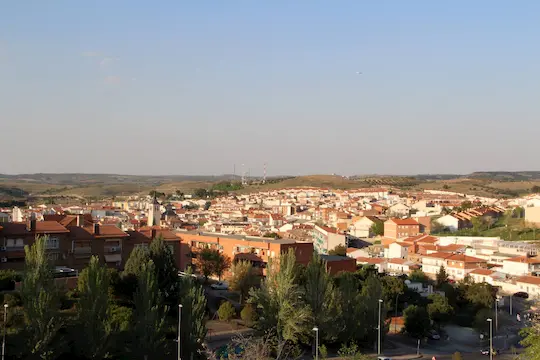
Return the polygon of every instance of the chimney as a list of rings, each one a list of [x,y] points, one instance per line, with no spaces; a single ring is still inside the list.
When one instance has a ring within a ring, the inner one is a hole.
[[[151,238],[152,240],[155,239],[156,235],[156,229],[152,228],[151,231]]]
[[[100,224],[98,223],[94,223],[94,235],[100,235]]]
[[[27,222],[27,231],[31,232],[35,232],[36,230],[36,217],[35,213],[31,213],[30,217]]]
[[[84,225],[84,216],[82,214],[78,214],[80,215],[77,215],[77,227],[83,227]]]

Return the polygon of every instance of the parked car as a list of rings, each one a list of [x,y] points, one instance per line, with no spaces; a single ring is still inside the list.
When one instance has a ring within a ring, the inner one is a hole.
[[[481,349],[481,354],[484,355],[488,355],[490,354],[490,350],[488,349],[483,349],[482,351]],[[498,354],[498,350],[494,349],[493,350],[493,355],[497,355]]]
[[[519,297],[524,299],[528,299],[529,296],[528,293],[524,292],[518,292],[513,295],[515,297]]]
[[[220,281],[216,283],[211,285],[211,288],[215,290],[226,290],[228,289],[228,285],[227,283],[223,281]]]
[[[380,356],[376,359],[379,360],[393,360],[389,357],[383,356]]]
[[[434,330],[431,330],[428,335],[429,338],[433,340],[440,340],[441,338],[439,334]]]

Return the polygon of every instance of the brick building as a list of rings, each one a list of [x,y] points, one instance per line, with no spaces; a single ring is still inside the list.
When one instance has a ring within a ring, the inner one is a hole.
[[[384,223],[384,236],[388,238],[397,239],[405,238],[413,236],[420,234],[420,224],[415,220],[411,218],[403,219],[392,218],[388,220]]]

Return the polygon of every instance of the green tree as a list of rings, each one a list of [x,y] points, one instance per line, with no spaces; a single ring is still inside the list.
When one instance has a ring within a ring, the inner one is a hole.
[[[480,332],[486,333],[490,332],[489,331],[490,326],[488,321],[486,320],[492,318],[494,312],[490,309],[480,309],[476,314],[474,318],[474,322],[473,325],[476,330]]]
[[[371,234],[376,236],[380,236],[384,235],[384,223],[381,221],[375,221],[373,225],[370,228],[370,232]]]
[[[152,259],[148,263],[142,266],[141,271],[138,277],[138,287],[134,297],[135,303],[133,335],[134,333],[134,345],[136,350],[136,354],[141,354],[144,360],[148,360],[150,357],[158,359],[163,349],[163,344],[165,340],[165,317],[169,307],[163,305],[163,300],[161,291],[159,290],[155,267]]]
[[[326,341],[335,341],[339,334],[336,330],[335,321],[337,314],[337,294],[330,276],[327,270],[325,261],[321,259],[319,255],[314,252],[311,260],[307,266],[304,274],[305,278],[305,295],[306,301],[311,310],[313,325],[318,327],[321,334]]]
[[[525,348],[525,358],[529,360],[540,360],[540,328],[538,324],[532,326],[521,330],[520,334],[523,339],[521,343]]]
[[[452,316],[453,312],[453,308],[449,305],[447,297],[437,294],[433,294],[428,297],[430,298],[431,303],[427,305],[427,309],[430,319],[440,327],[445,324],[449,322]]]
[[[339,256],[346,256],[347,252],[347,248],[344,245],[340,244],[333,249],[329,250],[328,254],[330,255]]]
[[[274,232],[268,232],[263,235],[263,237],[267,238],[280,239],[281,239],[281,237],[278,233]]]
[[[381,279],[383,295],[387,309],[394,309],[397,314],[397,309],[399,297],[405,293],[407,288],[404,282],[401,278],[393,276],[385,276]]]
[[[419,282],[424,284],[429,283],[430,280],[429,279],[425,273],[421,270],[414,270],[410,273],[409,277],[409,281],[410,280],[413,282]]]
[[[466,288],[465,293],[465,299],[473,305],[478,309],[482,308],[491,309],[493,306],[494,297],[494,293],[493,289],[491,285],[486,283],[473,283]]]
[[[135,247],[131,252],[129,257],[125,264],[124,271],[124,275],[133,275],[136,277],[138,277],[142,271],[143,267],[145,267],[150,259],[150,254],[148,249],[144,247]]]
[[[367,334],[367,326],[364,322],[365,315],[369,313],[365,300],[359,290],[361,284],[359,280],[354,274],[348,273],[343,273],[339,279],[337,300],[338,298],[339,313],[336,319],[336,323],[339,329],[338,335],[341,342],[346,343],[364,338]]]
[[[439,287],[448,282],[448,275],[443,265],[441,265],[439,270],[436,275],[436,286]]]
[[[23,279],[21,287],[21,296],[26,326],[25,327],[25,334],[21,337],[27,340],[27,344],[26,351],[30,352],[33,356],[43,359],[52,359],[55,355],[55,350],[53,347],[53,342],[63,324],[59,316],[60,300],[58,289],[55,285],[51,266],[45,250],[48,237],[37,236],[32,246],[25,246],[25,267]]]
[[[535,185],[531,188],[531,192],[534,193],[540,193],[540,186]]]
[[[364,355],[360,352],[360,349],[356,343],[352,342],[349,344],[343,343],[340,348],[338,352],[338,356],[342,359],[349,360],[366,360],[370,359],[368,356]]]
[[[229,286],[231,290],[239,292],[240,296],[240,303],[243,304],[247,297],[251,288],[257,285],[260,279],[255,273],[251,262],[242,260],[234,263],[231,268],[231,274],[229,278]]]
[[[212,204],[211,201],[206,201],[204,206],[204,210],[206,211],[210,209],[209,208],[211,207]]]
[[[178,283],[178,268],[172,252],[169,246],[163,239],[162,234],[153,239],[149,247],[149,257],[154,264],[157,276],[158,286],[160,290],[163,294],[167,303],[176,303],[178,291],[177,287]]]
[[[220,279],[226,269],[230,267],[231,263],[230,259],[224,255],[220,253],[217,249],[212,249],[207,247],[199,251],[197,255],[197,264],[200,271],[205,278],[206,282],[211,275],[218,275]]]
[[[198,198],[207,198],[208,194],[208,191],[206,189],[202,188],[199,188],[194,190],[193,195]]]
[[[426,335],[430,328],[430,322],[429,315],[425,308],[415,305],[409,305],[404,311],[404,327],[406,332],[411,336],[417,339],[421,339]]]
[[[217,312],[218,316],[221,321],[229,321],[236,315],[236,311],[232,304],[228,301],[224,301],[219,308]]]
[[[197,353],[201,350],[207,332],[205,324],[205,312],[207,303],[203,288],[190,277],[185,277],[180,280],[180,302],[182,306],[181,324],[182,358],[187,359],[193,354]]]
[[[108,352],[110,336],[113,330],[110,322],[111,312],[111,308],[109,300],[109,274],[107,268],[100,265],[98,257],[94,256],[90,260],[88,267],[83,270],[79,276],[78,285],[79,303],[77,307],[78,323],[82,331],[81,336],[75,338],[79,340],[77,348],[80,355],[92,359],[104,359]]]
[[[267,277],[262,283],[260,289],[253,289],[250,291],[251,297],[249,301],[256,306],[259,313],[256,325],[259,329],[267,331],[274,331],[276,335],[278,343],[290,342],[295,343],[304,338],[310,331],[309,325],[311,321],[311,312],[309,306],[305,304],[302,298],[304,294],[297,282],[298,273],[296,265],[296,257],[293,249],[289,249],[287,253],[282,254],[277,263],[273,258],[269,260],[267,268]]]

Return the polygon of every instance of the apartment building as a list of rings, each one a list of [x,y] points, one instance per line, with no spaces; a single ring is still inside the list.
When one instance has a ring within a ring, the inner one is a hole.
[[[445,265],[447,274],[455,280],[463,280],[469,273],[478,268],[487,268],[487,261],[482,259],[469,256],[462,254],[455,254],[445,259],[447,260]]]
[[[392,218],[388,220],[384,223],[384,236],[388,238],[398,239],[410,237],[415,236],[420,234],[420,224],[415,220],[411,218],[403,219]]]
[[[228,257],[233,261],[238,260],[246,260],[252,262],[254,267],[264,269],[271,258],[278,258],[281,254],[293,249],[298,263],[306,265],[311,260],[313,252],[313,244],[308,242],[298,242],[292,239],[278,239],[248,236],[197,232],[181,232],[175,233],[181,243],[186,245],[190,250],[190,252],[182,251],[186,261],[181,268],[184,269],[193,263],[191,259],[200,250],[207,247],[212,249],[216,249]]]
[[[525,222],[531,225],[535,226],[540,227],[540,207],[526,207],[525,210]]]
[[[502,272],[511,275],[520,276],[527,275],[531,275],[535,274],[540,271],[540,258],[536,257],[524,256],[520,256],[503,260],[503,265]]]
[[[328,254],[328,252],[334,248],[339,245],[347,247],[346,235],[339,233],[337,229],[327,227],[323,226],[319,226],[315,225],[312,231],[313,243],[314,249],[320,254]]]
[[[422,271],[427,275],[434,278],[439,271],[441,266],[446,267],[446,259],[452,256],[452,254],[441,252],[442,253],[437,252],[422,256],[421,260],[422,262]]]

